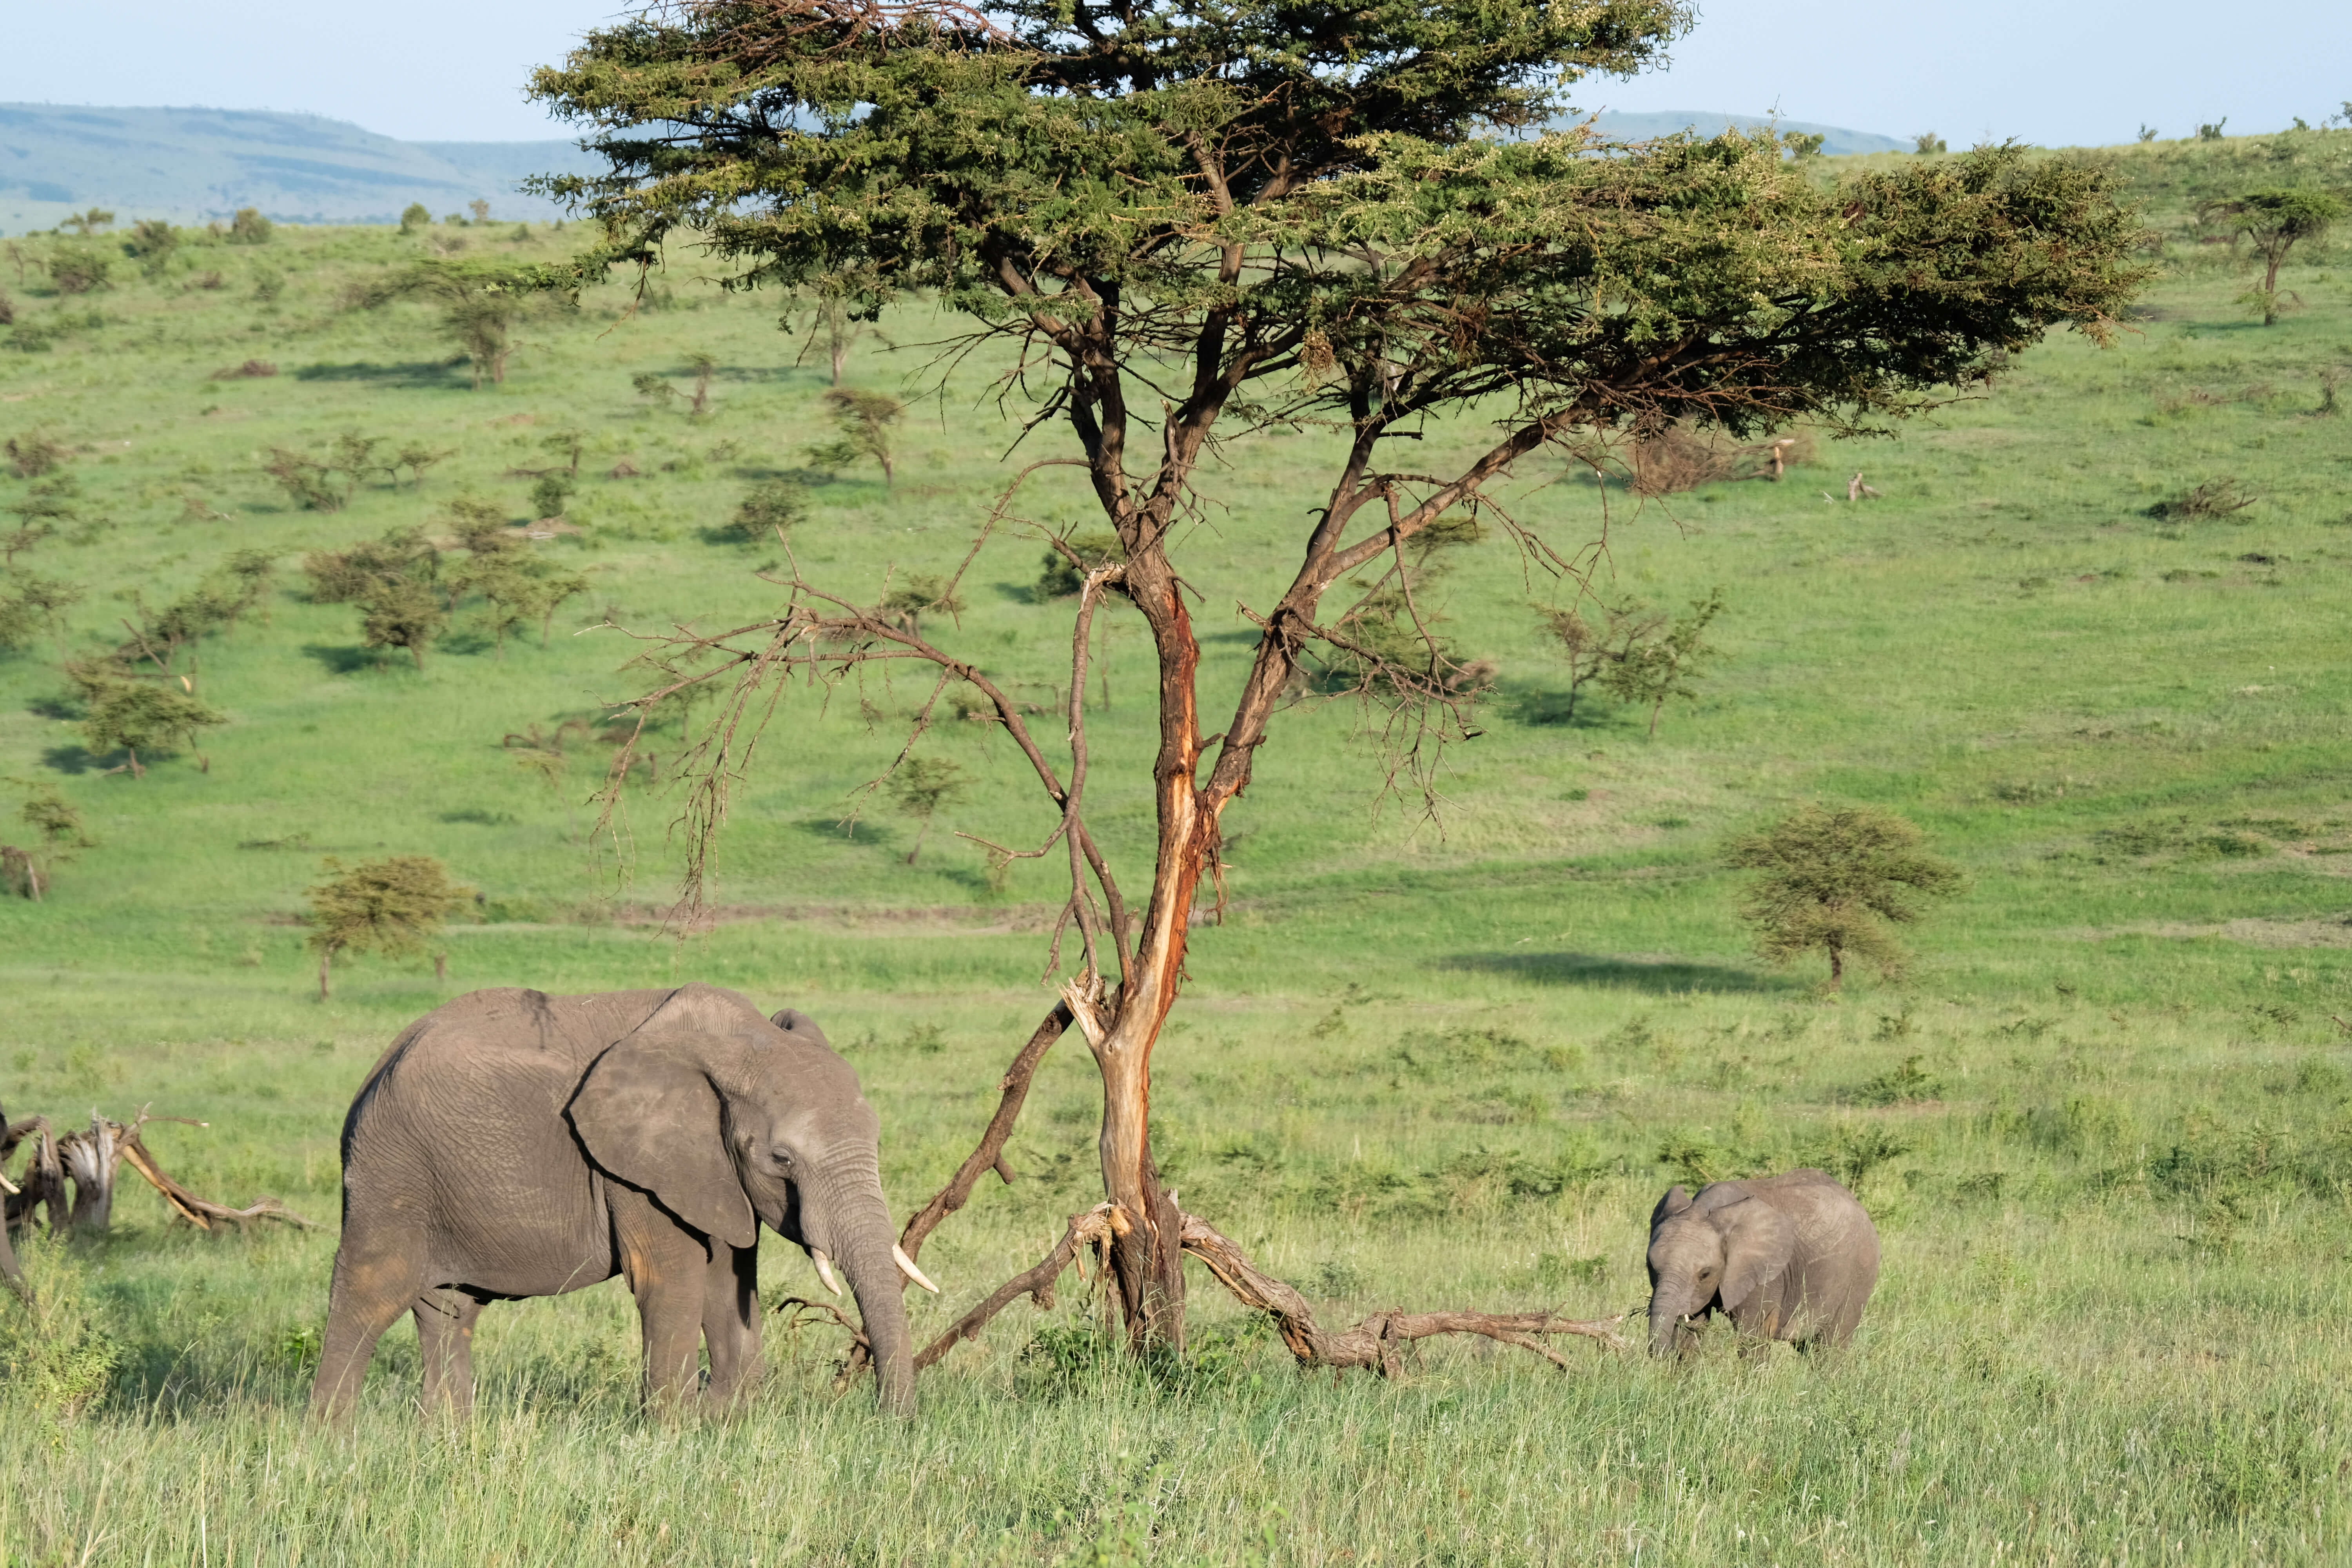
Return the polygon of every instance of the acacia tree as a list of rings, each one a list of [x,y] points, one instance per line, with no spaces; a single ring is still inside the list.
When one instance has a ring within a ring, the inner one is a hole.
[[[2299,240],[2310,239],[2316,243],[2333,225],[2352,211],[2341,198],[2323,191],[2288,188],[2252,192],[2237,198],[2210,203],[2200,209],[2200,219],[2251,242],[2265,263],[2264,281],[2251,298],[2263,310],[2264,326],[2273,325],[2278,313],[2276,278],[2289,252]]]
[[[364,861],[348,868],[331,857],[322,863],[328,879],[307,891],[310,908],[304,921],[312,928],[307,943],[320,955],[319,984],[321,1002],[331,998],[331,966],[338,953],[376,952],[394,956],[420,952],[441,930],[446,918],[472,898],[474,889],[452,882],[441,860],[425,856],[394,856]]]
[[[1196,892],[1285,697],[1317,661],[1352,662],[1364,700],[1394,706],[1409,752],[1450,731],[1475,690],[1426,636],[1427,662],[1404,667],[1347,637],[1348,601],[1401,580],[1412,538],[1454,511],[1488,516],[1538,564],[1573,574],[1591,559],[1505,512],[1494,485],[1544,447],[1654,434],[1678,419],[1742,436],[1806,418],[1844,430],[1879,426],[1937,403],[2063,322],[2103,335],[2146,274],[2128,258],[2140,233],[2096,166],[1999,147],[1852,177],[1825,192],[1768,135],[1603,146],[1590,129],[1507,139],[1550,120],[1579,77],[1642,68],[1687,25],[1676,0],[1352,5],[1255,0],[1127,6],[1086,0],[675,0],[588,37],[533,90],[588,132],[609,171],[541,183],[600,223],[607,243],[541,279],[576,289],[623,265],[651,268],[672,241],[704,247],[734,285],[804,289],[854,276],[862,309],[922,288],[1019,363],[1000,390],[1067,442],[1055,461],[1082,469],[1124,556],[1087,567],[1074,605],[1066,772],[982,660],[794,573],[778,613],[726,632],[673,639],[641,714],[697,683],[731,684],[686,762],[689,910],[703,895],[708,847],[782,678],[846,672],[864,659],[929,662],[939,679],[918,731],[951,685],[981,692],[1059,814],[1043,845],[1002,854],[1066,856],[1072,883],[1053,947],[1074,927],[1080,945],[1062,1004],[1021,1050],[986,1140],[907,1230],[909,1254],[995,1161],[1039,1057],[1074,1019],[1104,1079],[1103,1207],[924,1354],[923,1365],[1094,1239],[1105,1241],[1132,1342],[1182,1342],[1185,1249],[1276,1321],[1303,1361],[1388,1367],[1396,1339],[1463,1329],[1528,1341],[1502,1320],[1394,1314],[1337,1335],[1166,1191],[1152,1157],[1148,1113],[1152,1051],[1179,992]],[[1206,719],[1198,639],[1176,561],[1198,510],[1195,474],[1218,443],[1255,429],[1313,424],[1333,434],[1327,501],[1298,523],[1297,569],[1244,613],[1261,632],[1247,674]],[[1157,661],[1156,836],[1139,910],[1087,825],[1085,674],[1091,618],[1113,589],[1140,613]],[[1436,418],[1472,412],[1493,424],[1475,458],[1433,475],[1382,461]]]
[[[1811,805],[1761,831],[1735,840],[1727,850],[1726,864],[1759,873],[1750,884],[1739,913],[1758,929],[1759,952],[1776,963],[1787,963],[1808,952],[1822,952],[1830,963],[1829,989],[1840,989],[1848,956],[1876,963],[1890,978],[1901,971],[1909,956],[1890,928],[1915,922],[1923,915],[1925,900],[1950,896],[1962,882],[1957,868],[1921,848],[1924,836],[1916,826],[1891,812],[1873,807],[1827,808]]]

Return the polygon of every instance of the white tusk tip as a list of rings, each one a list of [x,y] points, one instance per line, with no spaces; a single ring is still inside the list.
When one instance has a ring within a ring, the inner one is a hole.
[[[809,1255],[821,1280],[829,1291],[837,1297],[841,1294],[841,1288],[833,1271],[829,1257],[821,1249],[810,1248]]]
[[[940,1294],[940,1288],[922,1272],[901,1247],[894,1244],[893,1254],[897,1265],[908,1279],[927,1290],[934,1294]]]

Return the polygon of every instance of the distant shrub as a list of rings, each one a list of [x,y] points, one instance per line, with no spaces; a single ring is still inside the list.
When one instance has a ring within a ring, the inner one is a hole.
[[[1948,152],[1948,146],[1944,138],[1933,132],[1925,132],[1915,136],[1915,153],[1918,155],[1942,154]]]
[[[1802,162],[1821,156],[1826,139],[1823,133],[1792,133],[1782,136],[1782,142],[1794,159]]]
[[[1869,960],[1891,975],[1900,971],[1908,957],[1890,928],[1919,920],[1925,899],[1949,896],[1961,880],[1957,868],[1922,849],[1923,835],[1916,826],[1883,808],[1807,806],[1764,830],[1733,841],[1725,857],[1730,868],[1757,871],[1738,912],[1758,929],[1759,949],[1767,958],[1785,963],[1814,951],[1828,956],[1832,989],[1839,987],[1848,954]]]
[[[70,453],[63,444],[42,431],[34,431],[9,438],[0,445],[0,451],[4,451],[15,474],[21,479],[36,479],[57,470],[68,459]]]
[[[807,492],[802,485],[785,479],[763,482],[748,492],[739,504],[732,522],[747,544],[768,543],[805,520],[807,512]]]
[[[375,541],[362,541],[340,551],[314,551],[304,557],[303,569],[310,581],[309,596],[313,603],[332,604],[360,602],[380,592],[395,581],[415,579],[430,582],[438,576],[438,553],[417,528],[394,528]]]
[[[338,954],[376,952],[394,956],[421,952],[450,915],[474,898],[474,889],[453,883],[443,862],[425,856],[394,856],[365,861],[348,868],[333,858],[323,862],[329,879],[307,891],[310,908],[305,921],[312,929],[307,943],[320,955],[320,995],[329,998],[331,964]]]
[[[1126,552],[1116,533],[1106,529],[1076,531],[1063,538],[1058,546],[1049,545],[1043,556],[1044,570],[1033,591],[1040,602],[1078,593],[1086,573],[1097,566],[1123,562]]]
[[[140,220],[134,224],[131,234],[122,244],[125,254],[140,263],[142,275],[152,281],[161,276],[180,242],[180,232],[165,220]]]
[[[562,516],[576,481],[565,473],[547,473],[539,477],[532,489],[531,499],[533,516],[541,519],[551,519]]]
[[[84,294],[109,286],[111,262],[101,255],[78,247],[62,247],[50,257],[47,266],[52,282],[60,293],[69,295]]]
[[[274,362],[254,359],[249,359],[236,366],[213,373],[209,380],[225,380],[273,377],[279,373]]]
[[[79,689],[88,709],[82,727],[85,743],[93,755],[104,756],[121,750],[128,759],[121,768],[138,778],[145,773],[140,752],[154,753],[180,744],[193,750],[200,731],[227,722],[226,716],[177,684],[141,679],[125,667],[109,660],[67,667],[67,674]],[[208,772],[208,764],[199,752],[199,767]]]
[[[2162,521],[2198,521],[2228,516],[2252,506],[2259,498],[2242,489],[2236,479],[2225,477],[2199,484],[2182,495],[2159,501],[2146,510],[2145,516]]]
[[[838,386],[828,389],[824,396],[837,431],[836,439],[810,447],[810,460],[821,469],[832,470],[848,468],[866,457],[877,461],[884,472],[887,486],[895,482],[892,429],[905,412],[903,405],[887,395]]]
[[[1908,1057],[1896,1066],[1862,1083],[1852,1095],[1858,1104],[1882,1107],[1937,1100],[1943,1090],[1940,1081],[1921,1068],[1922,1056],[1915,1054]]]
[[[431,213],[423,204],[413,202],[404,209],[400,218],[400,232],[406,234],[429,226],[432,221]]]
[[[254,246],[268,243],[272,237],[274,225],[256,208],[250,206],[237,209],[230,224],[226,237],[227,243]]]
[[[2216,122],[2199,124],[2196,132],[2197,139],[2203,142],[2215,142],[2222,140],[2227,119],[2225,115],[2221,120]]]
[[[472,215],[472,222],[477,225],[486,225],[489,220],[490,204],[485,199],[477,198],[468,204],[468,209]]]

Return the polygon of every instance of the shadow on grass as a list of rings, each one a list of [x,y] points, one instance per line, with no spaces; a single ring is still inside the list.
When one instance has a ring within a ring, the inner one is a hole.
[[[71,774],[82,774],[104,770],[107,766],[106,760],[94,754],[82,745],[77,743],[51,747],[42,752],[42,764],[50,770]]]
[[[376,651],[361,646],[305,644],[302,653],[334,674],[346,675],[382,668],[384,662]]]
[[[383,364],[360,361],[338,364],[317,363],[299,368],[292,374],[299,382],[359,383],[389,387],[444,387],[470,383],[470,374],[459,374],[469,363],[462,358],[453,361]]]
[[[1459,954],[1433,962],[1437,968],[1506,975],[1542,983],[1664,994],[1754,994],[1789,992],[1799,988],[1793,981],[1739,969],[1670,958],[1650,958],[1570,952],[1491,952]]]

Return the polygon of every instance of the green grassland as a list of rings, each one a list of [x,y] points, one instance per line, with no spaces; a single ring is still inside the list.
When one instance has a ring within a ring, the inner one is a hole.
[[[634,1414],[635,1331],[611,1285],[483,1322],[483,1410],[460,1434],[416,1429],[414,1336],[394,1331],[355,1439],[308,1434],[299,1420],[333,1231],[210,1237],[129,1189],[101,1244],[27,1247],[52,1314],[45,1333],[0,1314],[19,1459],[0,1493],[5,1561],[841,1563],[2340,1562],[2352,1550],[2352,416],[2315,413],[2352,359],[2352,266],[2324,246],[2298,251],[2281,284],[2300,299],[2276,327],[2238,304],[2243,258],[2195,242],[2189,205],[2238,183],[2343,179],[2352,136],[2159,145],[2116,153],[2151,199],[2165,268],[2137,321],[2102,350],[2077,337],[2025,355],[1990,392],[1781,482],[1738,483],[1638,506],[1562,465],[1531,467],[1499,499],[1558,543],[1607,533],[1598,588],[1675,608],[1720,585],[1724,658],[1652,740],[1646,716],[1587,696],[1565,722],[1565,679],[1530,607],[1574,594],[1496,538],[1455,556],[1437,593],[1446,636],[1500,669],[1472,742],[1447,752],[1433,816],[1412,791],[1382,795],[1383,752],[1351,704],[1301,706],[1227,819],[1230,907],[1193,935],[1190,986],[1156,1058],[1159,1155],[1186,1205],[1340,1321],[1385,1306],[1562,1307],[1579,1316],[1638,1309],[1644,1217],[1667,1181],[1823,1163],[1878,1216],[1886,1270],[1849,1353],[1739,1355],[1717,1333],[1692,1364],[1570,1350],[1574,1371],[1507,1351],[1437,1346],[1398,1382],[1301,1380],[1263,1328],[1194,1279],[1192,1355],[1137,1368],[1099,1354],[1100,1302],[1075,1281],[929,1373],[904,1427],[831,1389],[837,1335],[774,1329],[775,1376],[739,1417],[677,1429]],[[141,779],[87,750],[57,665],[59,648],[0,659],[0,777],[57,787],[99,841],[58,868],[52,898],[0,901],[0,1089],[12,1116],[153,1104],[150,1142],[199,1192],[242,1204],[261,1192],[331,1223],[336,1131],[352,1090],[390,1035],[446,995],[480,984],[599,989],[705,979],[810,1010],[845,1051],[883,1117],[887,1181],[901,1211],[935,1189],[993,1104],[997,1074],[1044,1008],[1053,875],[1029,863],[993,879],[962,829],[1003,843],[1050,822],[992,726],[943,719],[921,742],[975,777],[907,865],[914,826],[855,793],[895,755],[929,686],[798,690],[777,709],[724,841],[709,930],[666,926],[677,801],[633,793],[614,837],[587,799],[641,632],[768,614],[781,594],[753,574],[782,554],[730,541],[740,497],[825,437],[821,359],[778,331],[775,298],[723,294],[679,256],[641,303],[619,287],[530,319],[507,382],[478,392],[431,310],[344,308],[348,290],[433,244],[553,258],[575,237],[509,225],[404,237],[282,226],[267,247],[184,246],[158,279],[14,296],[21,353],[0,350],[0,436],[45,430],[73,447],[79,518],[13,569],[86,584],[63,651],[100,654],[233,550],[283,552],[267,610],[201,647],[201,690],[230,721]],[[887,578],[953,570],[1011,473],[1054,452],[991,394],[1003,360],[929,347],[954,324],[911,304],[851,358],[854,385],[919,390],[892,489],[869,468],[814,486],[792,550],[811,577],[870,602]],[[422,670],[362,647],[352,606],[310,604],[299,554],[496,499],[520,521],[551,433],[585,435],[578,532],[531,546],[591,577],[543,648],[534,635],[499,653],[462,612]],[[1802,801],[1898,810],[1969,875],[1901,983],[1857,983],[1841,999],[1753,959],[1717,850]],[[1310,430],[1238,439],[1179,554],[1198,595],[1206,691],[1226,693],[1336,445]],[[1023,1181],[989,1187],[923,1260],[947,1289],[916,1326],[940,1328],[1095,1201],[1092,1069],[1074,1047],[1050,1057],[1013,1148]],[[361,959],[318,1000],[297,916],[326,855],[435,854],[482,893],[448,933],[448,973]],[[1093,526],[1092,504],[1055,470],[1035,476],[963,580],[968,608],[937,633],[1041,707],[1067,679],[1067,619],[1033,589],[1043,527]],[[1150,671],[1131,615],[1110,640],[1090,790],[1097,831],[1131,887],[1147,876]],[[334,513],[299,510],[260,471],[271,448],[416,440],[452,453],[415,486],[364,485]],[[2260,498],[2223,519],[2148,514],[2222,478]],[[708,415],[631,388],[718,361]],[[551,784],[501,743],[570,721]],[[1474,420],[1429,431],[1432,467],[1480,439]],[[808,1289],[806,1265],[769,1249],[771,1299]]]

